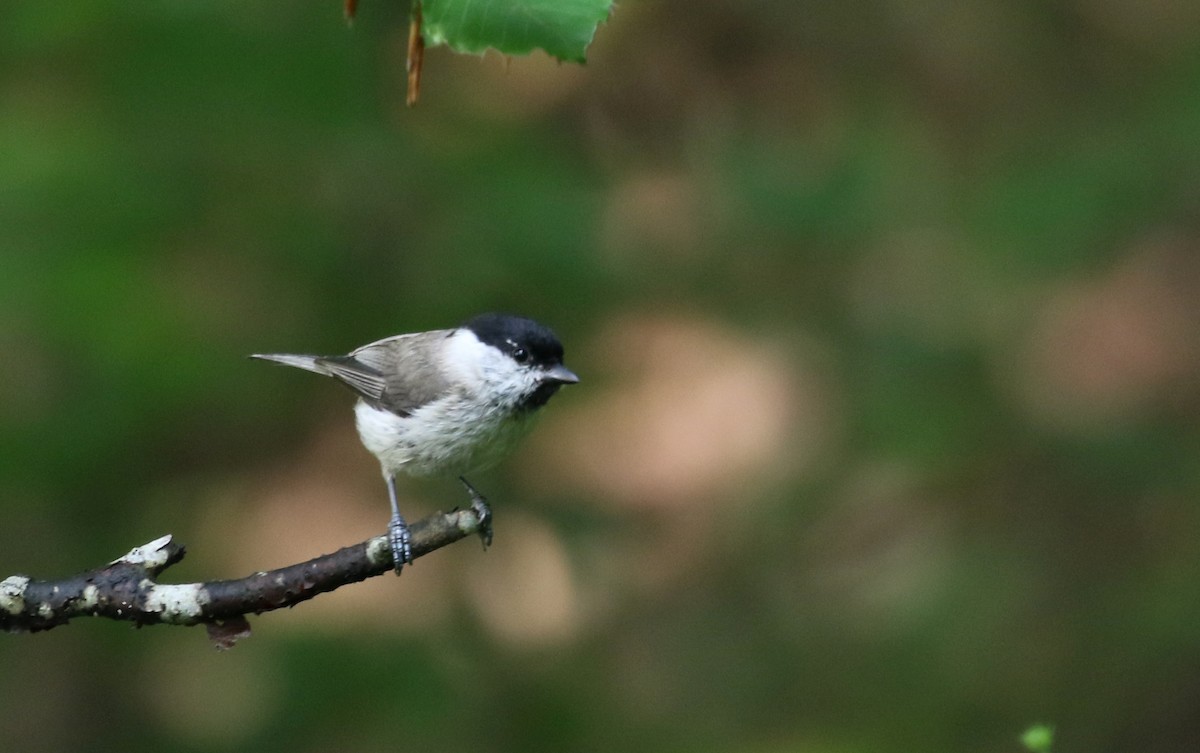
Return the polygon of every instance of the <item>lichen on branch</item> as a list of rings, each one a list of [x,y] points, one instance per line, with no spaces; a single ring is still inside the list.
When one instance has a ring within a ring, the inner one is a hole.
[[[185,548],[167,535],[132,550],[108,565],[59,580],[37,580],[21,574],[0,579],[0,629],[15,633],[44,631],[86,616],[128,621],[138,626],[158,624],[207,625],[210,637],[218,647],[227,648],[250,632],[246,616],[292,606],[345,585],[393,571],[393,559],[386,534],[301,563],[236,579],[182,584],[157,583],[159,574],[184,558]],[[482,530],[480,519],[472,509],[432,515],[411,525],[413,557],[419,557]]]

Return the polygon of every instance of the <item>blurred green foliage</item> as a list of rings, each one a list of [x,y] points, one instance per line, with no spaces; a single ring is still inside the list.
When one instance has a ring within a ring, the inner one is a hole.
[[[825,418],[815,456],[780,442],[762,467],[692,506],[619,502],[597,482],[554,491],[529,456],[523,481],[496,472],[487,490],[497,503],[497,546],[485,556],[465,545],[422,561],[386,592],[402,609],[420,581],[528,546],[511,528],[518,510],[544,523],[564,545],[578,602],[574,631],[558,639],[514,644],[491,626],[463,577],[430,628],[326,628],[307,607],[255,619],[256,635],[226,655],[210,651],[200,632],[91,623],[0,640],[0,725],[9,751],[499,750],[803,752],[1015,750],[1030,719],[1054,719],[1061,751],[1187,750],[1199,736],[1200,409],[1200,12],[1190,3],[700,2],[622,4],[581,67],[428,53],[421,106],[403,108],[406,4],[363,3],[349,32],[337,4],[219,2],[10,4],[0,7],[0,460],[0,572],[54,577],[103,563],[164,532],[210,544],[213,509],[230,539],[253,524],[251,487],[298,463],[311,436],[351,421],[344,393],[242,360],[261,350],[340,352],[387,334],[446,326],[484,309],[516,309],[554,325],[585,382],[550,408],[607,416],[628,386],[634,322],[672,316],[778,350]],[[195,547],[175,578],[229,577],[217,547]],[[686,380],[662,399],[689,404]],[[559,428],[587,438],[595,423]]]

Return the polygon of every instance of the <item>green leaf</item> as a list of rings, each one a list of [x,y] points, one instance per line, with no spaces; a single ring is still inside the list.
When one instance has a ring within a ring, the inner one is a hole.
[[[1028,728],[1021,736],[1021,741],[1026,748],[1033,753],[1049,753],[1053,742],[1054,734],[1054,727],[1049,725],[1037,724]]]
[[[593,38],[598,24],[608,18],[613,0],[423,0],[423,37],[429,45],[445,44],[457,52],[480,54],[491,48],[507,55],[525,55],[538,48],[561,60],[584,63],[586,50]]]

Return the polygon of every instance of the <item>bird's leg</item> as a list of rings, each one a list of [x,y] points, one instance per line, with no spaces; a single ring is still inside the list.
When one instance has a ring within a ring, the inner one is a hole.
[[[467,490],[472,500],[471,506],[479,521],[479,529],[478,533],[485,549],[492,543],[493,536],[492,521],[492,513],[486,498],[464,478],[460,475],[459,479]]]
[[[394,562],[394,570],[398,575],[401,571],[404,564],[412,564],[411,536],[408,526],[399,511],[395,486],[395,479],[393,475],[386,475],[386,480],[392,512],[392,516],[389,522],[388,535]]]

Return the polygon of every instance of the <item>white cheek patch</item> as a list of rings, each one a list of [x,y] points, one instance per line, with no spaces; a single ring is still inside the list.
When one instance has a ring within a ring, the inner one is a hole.
[[[453,381],[477,394],[485,393],[492,399],[488,402],[507,405],[517,402],[522,396],[536,387],[536,377],[530,369],[518,363],[495,347],[482,343],[470,330],[460,330],[449,338],[444,351],[444,368]]]
[[[485,364],[493,355],[500,355],[495,349],[480,342],[470,330],[460,329],[447,339],[443,353],[444,357],[443,367],[452,381],[466,385],[476,385],[483,381]]]

